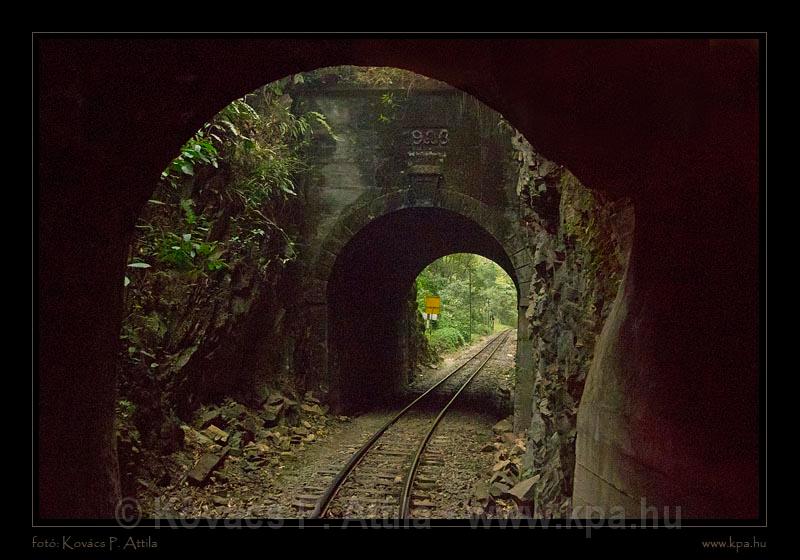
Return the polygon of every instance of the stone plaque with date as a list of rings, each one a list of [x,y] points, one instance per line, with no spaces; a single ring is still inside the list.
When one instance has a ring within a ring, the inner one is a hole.
[[[412,186],[421,185],[439,186],[443,180],[444,163],[446,155],[446,149],[450,140],[448,128],[439,127],[418,127],[408,129],[404,132],[407,150],[407,172]]]

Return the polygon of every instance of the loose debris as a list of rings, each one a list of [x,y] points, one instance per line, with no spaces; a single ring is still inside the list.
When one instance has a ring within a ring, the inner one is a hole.
[[[119,430],[120,465],[132,474],[126,496],[136,496],[144,515],[162,518],[274,518],[306,516],[328,483],[352,454],[394,413],[381,410],[351,419],[346,416],[334,416],[312,392],[301,395],[286,389],[265,394],[261,400],[247,406],[229,399],[216,406],[207,406],[197,411],[191,421],[180,426],[182,447],[170,455],[159,456],[140,445],[138,435],[124,424]],[[414,487],[414,516],[442,518],[466,518],[477,515],[496,516],[522,516],[531,500],[530,486],[536,488],[541,481],[527,482],[532,477],[523,471],[522,459],[526,454],[525,444],[508,419],[493,424],[500,416],[484,410],[485,396],[512,369],[512,353],[505,364],[499,361],[493,371],[487,371],[477,378],[485,384],[470,385],[469,391],[482,412],[477,415],[472,406],[452,410],[441,423],[428,449],[446,459],[425,462]],[[398,475],[384,482],[402,485],[403,477]],[[367,504],[377,512],[378,504]],[[372,516],[369,509],[360,516]],[[347,510],[333,516],[347,516]]]
[[[187,477],[190,482],[200,485],[204,484],[213,470],[223,461],[229,450],[229,448],[224,448],[220,454],[208,453],[204,454],[198,461],[196,465],[188,472]]]
[[[534,489],[540,477],[523,470],[522,459],[526,451],[524,435],[513,433],[513,425],[511,419],[504,419],[494,425],[492,429],[495,441],[484,445],[480,450],[484,453],[493,453],[494,462],[488,479],[479,481],[474,485],[470,502],[471,513],[476,516],[497,517],[534,517]]]
[[[272,485],[286,464],[300,451],[324,437],[336,425],[350,420],[345,416],[329,416],[327,407],[310,391],[301,397],[276,391],[269,395],[259,407],[254,409],[230,399],[218,406],[205,407],[196,413],[193,423],[181,425],[184,444],[178,451],[164,457],[138,449],[136,439],[128,431],[120,430],[120,443],[125,453],[139,455],[140,468],[135,484],[135,493],[145,515],[163,518],[180,517],[268,517],[277,515],[270,508],[280,491]]]

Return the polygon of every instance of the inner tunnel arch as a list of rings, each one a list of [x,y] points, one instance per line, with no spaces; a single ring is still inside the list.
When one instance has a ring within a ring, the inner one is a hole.
[[[453,197],[449,205],[440,198],[437,203],[415,198],[413,203],[387,208],[376,216],[368,214],[366,222],[341,245],[334,258],[322,258],[315,273],[325,279],[325,308],[327,328],[324,346],[327,352],[323,384],[329,386],[329,399],[341,410],[358,410],[366,404],[389,400],[402,389],[409,370],[404,333],[408,332],[408,295],[415,279],[424,268],[439,258],[452,253],[475,253],[498,264],[511,278],[517,289],[518,329],[526,329],[527,283],[521,271],[527,270],[530,260],[527,248],[517,249],[513,224],[482,203],[462,197]],[[519,332],[518,358],[525,362],[527,337]]]

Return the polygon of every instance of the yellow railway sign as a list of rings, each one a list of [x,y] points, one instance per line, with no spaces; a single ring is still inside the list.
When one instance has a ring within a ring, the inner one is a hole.
[[[441,302],[440,297],[436,296],[425,296],[425,313],[430,314],[439,315],[441,308]]]

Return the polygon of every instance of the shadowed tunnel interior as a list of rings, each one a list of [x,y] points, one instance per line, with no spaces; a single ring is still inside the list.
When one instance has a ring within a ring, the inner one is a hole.
[[[730,518],[765,516],[766,497],[757,491],[766,467],[765,377],[760,367],[765,355],[763,292],[766,268],[760,245],[764,199],[760,112],[767,96],[759,81],[766,54],[757,40],[677,40],[449,39],[208,38],[179,40],[40,37],[36,42],[38,193],[38,295],[38,314],[34,432],[36,440],[35,519],[112,518],[121,498],[114,421],[123,285],[130,236],[141,207],[153,194],[153,184],[189,136],[228,103],[265,83],[308,69],[344,64],[401,67],[451,83],[500,113],[547,157],[564,165],[586,185],[634,200],[636,221],[631,257],[617,305],[597,343],[597,354],[581,404],[575,502],[609,508],[630,502],[636,518],[641,497],[660,506],[681,504],[685,517]],[[471,251],[507,267],[505,259],[478,247],[478,228],[457,229],[451,216],[446,248],[434,246],[446,237],[417,230],[446,227],[423,218],[429,211],[413,210],[413,220],[388,215],[372,224],[382,235],[358,236],[341,254],[328,286],[332,323],[327,326],[332,344],[348,320],[358,332],[371,315],[395,311],[419,268],[448,251]],[[372,276],[358,265],[373,258]],[[387,335],[370,335],[373,350]],[[409,228],[390,227],[388,220],[399,220]],[[346,378],[365,374],[356,368]]]
[[[333,392],[339,396],[340,405],[346,410],[355,410],[391,399],[403,383],[405,365],[402,333],[411,286],[418,274],[430,263],[447,254],[463,252],[473,253],[489,258],[502,267],[517,284],[512,264],[498,241],[473,221],[451,211],[437,208],[410,208],[393,212],[376,219],[357,233],[337,257],[328,286],[330,371]]]

